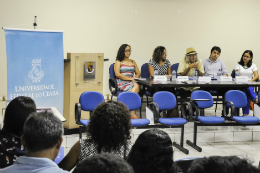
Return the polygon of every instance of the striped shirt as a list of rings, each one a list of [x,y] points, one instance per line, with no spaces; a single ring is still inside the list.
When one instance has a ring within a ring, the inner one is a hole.
[[[214,62],[210,60],[210,58],[206,59],[203,60],[203,65],[205,73],[204,76],[209,76],[213,77],[213,74],[215,78],[217,75],[218,70],[219,72],[219,68],[222,72],[222,75],[228,75],[228,71],[227,71],[223,61],[219,59],[218,59]]]

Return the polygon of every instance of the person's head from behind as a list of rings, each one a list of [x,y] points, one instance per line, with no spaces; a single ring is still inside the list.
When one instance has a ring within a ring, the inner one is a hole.
[[[245,159],[242,159],[236,156],[211,156],[211,157],[200,159],[194,160],[191,165],[188,171],[188,173],[250,173],[259,173],[260,171]]]
[[[9,133],[11,133],[15,135],[20,137],[22,135],[23,131],[23,127],[26,120],[32,112],[36,112],[36,107],[35,103],[30,97],[20,96],[11,101],[8,105],[6,109],[5,114],[3,130]]]
[[[155,48],[152,56],[153,59],[158,65],[160,62],[161,61],[165,62],[167,56],[165,47],[161,46],[159,46]]]
[[[63,140],[62,136],[63,134],[63,127],[62,122],[52,113],[46,112],[43,112],[39,113],[32,113],[28,118],[24,125],[22,140],[22,144],[24,145],[27,157],[32,155],[35,156],[38,154],[42,154],[41,155],[44,153],[48,155],[51,160],[55,159],[58,153]]]
[[[241,66],[245,66],[245,64],[248,68],[251,67],[252,63],[253,56],[253,52],[250,50],[245,50],[247,51],[243,51],[245,52],[243,53],[239,63]]]
[[[129,58],[131,54],[131,50],[132,52],[130,45],[126,44],[122,44],[119,49],[117,53],[117,55],[116,60],[120,61],[120,62],[124,60],[124,58]]]
[[[75,169],[74,169],[73,173],[134,173],[133,168],[123,159],[113,154],[97,154],[93,156],[86,159],[79,163]]]
[[[215,46],[211,49],[210,60],[212,61],[216,61],[217,60],[221,53],[221,51],[220,47]]]
[[[152,129],[146,131],[139,135],[129,154],[128,161],[133,167],[135,172],[136,173],[156,173],[158,172],[163,173],[172,172],[173,158],[173,153],[172,142],[168,134],[165,132],[161,130],[157,129]]]
[[[112,147],[112,149],[116,149],[124,145],[127,139],[130,139],[130,132],[131,128],[130,113],[128,109],[123,103],[114,101],[107,101],[109,102],[104,102],[98,105],[93,112],[93,114],[90,118],[90,121],[88,126],[87,127],[87,132],[91,139],[95,141],[99,147],[100,148],[104,148],[110,150]]]

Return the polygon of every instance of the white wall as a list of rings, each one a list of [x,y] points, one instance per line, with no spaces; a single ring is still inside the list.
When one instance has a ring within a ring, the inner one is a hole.
[[[64,37],[64,54],[66,59],[67,52],[91,53],[104,52],[105,58],[109,58],[109,62],[104,62],[104,95],[109,93],[108,84],[108,80],[109,76],[108,71],[109,65],[115,61],[117,51],[121,44],[126,43],[131,45],[133,51],[132,52],[131,58],[135,60],[140,68],[143,63],[148,62],[155,47],[161,45],[166,47],[168,54],[168,58],[171,63],[177,63],[184,55],[187,47],[194,47],[199,54],[197,55],[202,59],[208,58],[211,48],[216,45],[221,47],[222,51],[220,58],[224,61],[229,72],[234,68],[236,63],[240,58],[244,50],[249,49],[253,51],[254,55],[253,61],[260,69],[260,51],[259,47],[260,33],[260,0],[127,0],[17,0],[0,0],[0,27],[14,26],[14,27],[31,29],[35,14],[38,18],[38,29],[50,29],[65,30]],[[0,38],[0,96],[7,96],[7,91],[6,55],[5,46],[4,31],[1,29]],[[4,102],[0,102],[0,108],[4,107]]]

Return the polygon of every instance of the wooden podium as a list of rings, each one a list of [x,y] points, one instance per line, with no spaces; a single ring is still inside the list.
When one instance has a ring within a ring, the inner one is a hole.
[[[67,121],[63,123],[64,127],[68,129],[78,128],[78,126],[75,122],[75,103],[79,103],[79,98],[82,93],[86,91],[95,91],[99,92],[103,95],[103,71],[104,57],[104,53],[67,53],[67,59],[71,61],[64,63],[64,104],[63,115]],[[89,112],[81,111],[81,119],[89,119]],[[87,74],[86,73],[86,64],[93,64],[93,73],[88,73],[91,71],[87,70]],[[86,75],[90,74],[89,76]],[[93,78],[94,75],[94,80]]]

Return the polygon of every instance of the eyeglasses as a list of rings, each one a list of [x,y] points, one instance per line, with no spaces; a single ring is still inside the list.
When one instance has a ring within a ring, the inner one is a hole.
[[[131,50],[125,50],[125,52],[129,52],[129,53],[133,50],[129,49]]]

